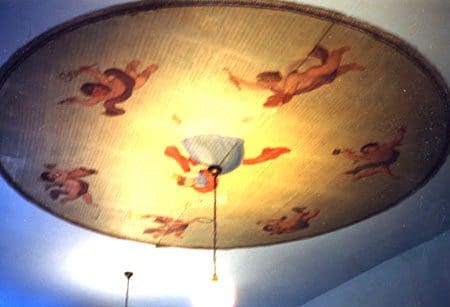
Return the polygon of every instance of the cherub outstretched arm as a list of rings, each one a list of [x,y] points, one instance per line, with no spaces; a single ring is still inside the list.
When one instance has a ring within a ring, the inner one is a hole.
[[[260,90],[264,90],[271,89],[271,86],[257,82],[246,80],[236,76],[232,74],[232,73],[228,68],[224,68],[224,69],[228,74],[230,82],[232,82],[240,91],[242,85],[250,89]]]

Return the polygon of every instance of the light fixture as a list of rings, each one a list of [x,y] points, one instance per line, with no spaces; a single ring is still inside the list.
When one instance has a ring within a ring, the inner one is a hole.
[[[133,272],[128,271],[124,273],[124,275],[127,279],[126,293],[125,296],[125,307],[128,307],[129,290],[129,288],[130,279],[133,275]]]

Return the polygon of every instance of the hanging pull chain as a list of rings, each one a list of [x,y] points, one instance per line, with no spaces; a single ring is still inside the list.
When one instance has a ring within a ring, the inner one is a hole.
[[[212,279],[213,281],[217,281],[218,279],[216,266],[216,262],[217,240],[217,178],[221,171],[221,167],[217,165],[213,165],[208,168],[208,171],[212,174],[214,179],[213,202],[213,275]]]
[[[214,217],[213,221],[214,225],[213,240],[213,275],[212,280],[217,282],[218,278],[216,268],[216,260],[217,240],[217,176],[214,176]]]

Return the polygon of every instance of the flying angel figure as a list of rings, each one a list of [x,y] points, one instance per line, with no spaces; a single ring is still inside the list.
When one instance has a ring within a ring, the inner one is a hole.
[[[115,104],[122,103],[132,96],[133,92],[143,86],[149,78],[158,68],[157,64],[152,64],[145,68],[142,72],[138,73],[137,68],[141,62],[134,60],[129,63],[124,70],[117,68],[110,68],[102,72],[93,65],[80,67],[77,71],[60,74],[60,77],[69,81],[75,76],[82,74],[88,75],[96,80],[96,82],[86,82],[80,87],[80,91],[88,98],[69,97],[59,102],[59,104],[79,104],[83,106],[93,106],[102,102],[105,109],[104,115],[111,116],[115,116],[124,114],[125,110],[118,108]]]
[[[320,65],[313,66],[303,71],[298,70],[304,61],[303,59],[294,62],[289,65],[287,69],[287,73],[283,76],[280,71],[267,71],[259,73],[256,77],[256,81],[249,81],[235,75],[226,67],[225,70],[229,76],[229,80],[240,90],[244,87],[257,90],[268,90],[272,91],[273,95],[269,96],[264,104],[264,107],[277,107],[287,103],[295,96],[304,93],[312,91],[326,84],[332,83],[336,78],[351,71],[363,71],[365,67],[356,63],[352,63],[341,65],[342,58],[345,53],[351,49],[347,45],[341,48],[335,49],[330,52],[323,46],[317,45],[310,53],[308,57],[316,58],[322,61]]]

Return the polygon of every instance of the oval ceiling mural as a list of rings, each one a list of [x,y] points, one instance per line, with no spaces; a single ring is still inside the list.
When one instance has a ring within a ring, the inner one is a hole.
[[[365,219],[396,204],[423,185],[443,163],[447,155],[449,120],[447,87],[435,70],[413,49],[398,39],[377,29],[336,13],[306,6],[262,1],[250,2],[180,2],[167,1],[119,6],[79,18],[50,30],[19,51],[2,69],[0,84],[0,159],[4,175],[23,195],[54,215],[86,228],[114,236],[160,245],[211,248],[213,243],[213,211],[214,177],[211,166],[219,166],[221,170],[216,183],[217,207],[217,248],[227,248],[266,245],[319,235]]]

